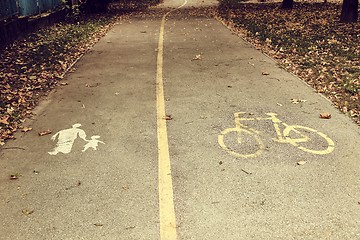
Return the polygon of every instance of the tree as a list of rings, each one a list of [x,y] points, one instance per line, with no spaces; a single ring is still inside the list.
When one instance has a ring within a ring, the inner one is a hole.
[[[292,9],[293,7],[293,0],[283,0],[281,8],[284,9]]]
[[[346,23],[357,22],[358,18],[358,10],[359,0],[343,0],[342,10],[341,12],[340,21]]]

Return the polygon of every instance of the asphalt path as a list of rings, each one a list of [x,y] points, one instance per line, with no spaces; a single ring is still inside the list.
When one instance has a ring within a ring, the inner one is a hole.
[[[134,16],[120,22],[87,54],[77,63],[73,72],[68,74],[63,81],[69,85],[60,85],[38,108],[35,117],[25,122],[33,131],[17,134],[17,140],[9,142],[0,150],[0,218],[0,239],[159,239],[163,240],[182,239],[360,239],[360,130],[351,120],[333,107],[331,103],[296,77],[282,69],[271,59],[258,51],[211,17],[188,15],[187,8],[213,5],[214,1],[165,1],[159,9],[166,14]],[[321,119],[318,114],[326,112],[331,114],[331,119]],[[48,129],[52,130],[51,134],[39,137],[38,133]]]

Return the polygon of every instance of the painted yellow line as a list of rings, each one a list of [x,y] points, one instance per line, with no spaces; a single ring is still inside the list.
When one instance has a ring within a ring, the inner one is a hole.
[[[166,17],[173,11],[170,11],[164,15],[161,22],[159,37],[157,60],[156,90],[157,102],[157,126],[158,148],[158,173],[159,195],[159,206],[160,228],[160,240],[177,240],[176,221],[173,197],[173,190],[171,168],[166,121],[165,100],[164,93],[163,70],[163,60],[164,38],[164,32]],[[184,4],[179,7],[180,9],[188,2],[185,0]]]

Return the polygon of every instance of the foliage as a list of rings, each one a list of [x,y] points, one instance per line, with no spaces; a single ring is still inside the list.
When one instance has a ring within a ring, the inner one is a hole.
[[[76,24],[66,23],[57,24],[51,27],[40,30],[31,34],[24,39],[16,42],[3,51],[0,56],[0,66],[1,70],[0,75],[0,146],[4,139],[13,138],[13,133],[20,128],[24,118],[31,115],[31,111],[37,104],[40,98],[56,86],[58,80],[75,59],[88,50],[108,28],[110,23],[114,22],[114,18],[106,17],[95,17]]]
[[[77,5],[72,6],[70,1],[66,0],[62,0],[62,2],[65,7],[67,13],[66,16],[66,20],[70,22],[77,22],[80,18],[81,13],[80,10],[79,6]]]
[[[58,24],[39,30],[27,36],[23,39],[15,42],[0,53],[0,146],[4,144],[4,140],[14,138],[14,132],[22,128],[24,133],[30,129],[21,127],[26,117],[31,117],[33,109],[41,99],[45,95],[58,85],[58,81],[72,65],[75,61],[94,45],[110,28],[115,22],[124,17],[122,8],[129,9],[130,2],[126,3],[115,3],[111,4],[112,14],[90,15],[82,15],[80,19],[77,14],[70,16],[70,21]],[[159,0],[141,0],[143,9],[159,2]]]
[[[325,94],[342,111],[350,116],[360,125],[360,23],[344,24],[339,22],[340,5],[336,4],[311,3],[298,3],[292,11],[280,10],[279,3],[259,4],[240,4],[229,6],[222,3],[219,7],[219,15],[227,24],[231,26],[248,40],[279,61],[285,68],[299,76],[321,93]]]
[[[110,10],[117,12],[131,12],[144,10],[150,7],[151,6],[159,4],[163,0],[117,0],[112,4],[111,5]]]

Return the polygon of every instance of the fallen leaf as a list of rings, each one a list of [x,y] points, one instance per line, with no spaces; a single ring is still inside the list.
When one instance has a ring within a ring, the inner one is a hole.
[[[9,176],[11,177],[8,179],[12,180],[16,180],[19,179],[19,175],[18,174],[14,174]]]
[[[90,88],[95,87],[97,87],[102,84],[100,83],[96,82],[98,83],[88,84],[84,85],[87,87],[92,87]]]
[[[262,72],[262,75],[269,75],[269,73],[267,72]]]
[[[167,115],[163,118],[166,120],[173,120],[173,119],[171,115]]]
[[[23,209],[22,212],[24,215],[29,215],[33,213],[35,211],[33,210]]]
[[[192,60],[201,60],[201,55],[199,54],[195,56]]]
[[[298,165],[302,165],[306,164],[306,161],[300,160],[302,161],[298,161],[297,164]]]
[[[7,125],[10,123],[8,121],[9,117],[10,116],[4,116],[0,119],[0,123]]]
[[[325,119],[330,119],[331,118],[331,114],[326,112],[320,114],[320,118]]]
[[[42,131],[38,133],[39,135],[40,136],[44,136],[52,133],[53,132],[49,129]]]
[[[304,102],[308,101],[307,100],[299,99],[290,99],[290,101],[294,104],[298,104]]]
[[[32,130],[32,128],[30,127],[24,127],[21,131],[26,133],[27,132]]]

